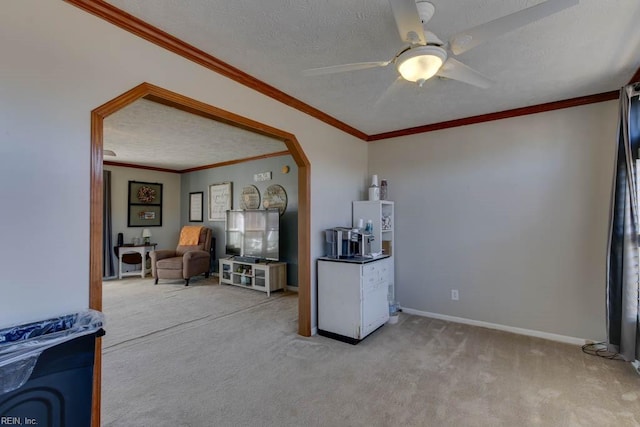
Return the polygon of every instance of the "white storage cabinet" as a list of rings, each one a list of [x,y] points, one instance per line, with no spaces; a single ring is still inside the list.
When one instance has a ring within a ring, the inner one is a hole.
[[[319,258],[318,263],[318,334],[356,344],[389,320],[389,314],[387,296],[389,277],[390,258],[385,257],[369,261],[357,262],[326,258]]]

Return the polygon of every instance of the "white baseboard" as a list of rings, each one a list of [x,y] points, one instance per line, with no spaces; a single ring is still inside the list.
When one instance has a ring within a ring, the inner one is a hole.
[[[585,339],[567,336],[545,332],[515,327],[475,320],[452,316],[428,312],[402,307],[402,311],[409,314],[443,320],[458,323],[498,330],[514,333],[522,335],[536,337],[569,344],[578,345],[583,345],[594,341]]]
[[[318,328],[317,327],[313,327],[311,331],[311,336],[313,336],[317,335],[318,331]]]

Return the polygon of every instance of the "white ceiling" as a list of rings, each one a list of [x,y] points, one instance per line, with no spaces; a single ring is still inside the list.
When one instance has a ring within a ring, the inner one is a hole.
[[[421,87],[397,79],[397,73],[393,65],[389,67],[312,77],[304,77],[301,71],[311,68],[357,62],[390,60],[404,45],[399,38],[391,8],[387,0],[188,0],[107,0],[113,5],[157,27],[369,135],[615,90],[627,83],[640,66],[640,30],[640,0],[580,0],[580,4],[463,53],[455,58],[496,81],[490,89],[480,89],[460,82],[434,78]],[[443,40],[460,31],[537,4],[541,0],[431,0],[437,11],[427,27]]]
[[[287,150],[286,145],[281,141],[220,122],[209,119],[144,99],[140,99],[106,118],[103,125],[104,132],[103,147],[116,153],[116,157],[105,156],[105,160],[120,163],[127,163],[179,171],[186,169],[263,155]]]

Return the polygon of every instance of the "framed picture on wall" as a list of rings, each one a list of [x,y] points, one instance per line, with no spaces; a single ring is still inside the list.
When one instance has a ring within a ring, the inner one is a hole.
[[[189,195],[189,222],[203,222],[203,192],[190,192]]]
[[[213,184],[209,186],[209,202],[208,217],[209,221],[224,221],[226,217],[226,211],[232,209],[232,182],[224,182],[226,183]]]
[[[159,183],[152,183],[133,181],[129,181],[128,194],[128,227],[157,227],[162,226],[162,216],[163,184]]]

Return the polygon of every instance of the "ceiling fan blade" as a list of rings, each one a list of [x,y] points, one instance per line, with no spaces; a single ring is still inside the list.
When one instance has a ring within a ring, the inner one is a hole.
[[[406,81],[402,77],[398,75],[394,81],[389,85],[387,87],[383,93],[379,95],[373,104],[373,108],[376,109],[380,108],[392,94],[397,91],[399,85]]]
[[[380,61],[376,62],[367,62],[355,63],[332,66],[310,69],[304,70],[303,74],[307,76],[312,76],[330,74],[337,73],[360,70],[379,67],[384,67],[391,63],[391,61]]]
[[[503,17],[488,22],[472,28],[452,36],[449,42],[451,51],[456,55],[460,54],[475,47],[484,42],[510,32],[578,4],[580,0],[549,0],[544,2]]]
[[[442,66],[436,75],[450,79],[459,81],[485,89],[491,86],[494,82],[480,73],[457,60],[450,57]]]
[[[411,44],[426,44],[426,41],[422,24],[415,1],[416,0],[389,0],[398,30],[400,36],[403,42],[407,42]]]

